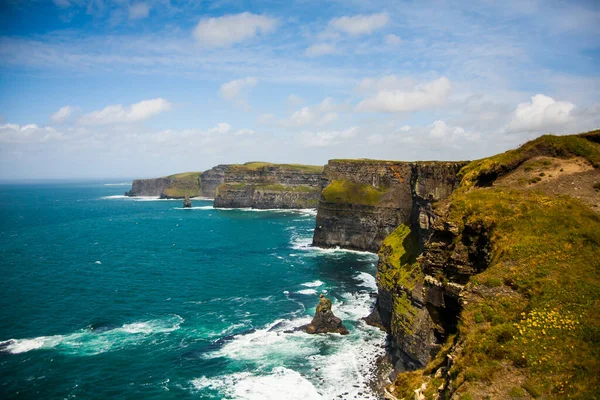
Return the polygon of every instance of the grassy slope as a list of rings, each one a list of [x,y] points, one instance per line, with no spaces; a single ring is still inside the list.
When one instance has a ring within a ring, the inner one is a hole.
[[[456,343],[461,344],[453,349],[458,354],[450,372],[453,386],[462,399],[484,398],[493,390],[502,391],[502,398],[534,397],[549,398],[600,398],[600,254],[600,216],[582,203],[570,197],[551,197],[539,192],[516,190],[508,188],[475,188],[477,182],[489,175],[506,173],[532,157],[546,155],[564,157],[581,155],[597,166],[600,159],[600,146],[581,136],[543,136],[515,150],[469,164],[461,171],[462,185],[450,198],[447,218],[462,227],[466,221],[482,223],[491,233],[493,258],[487,270],[471,278],[466,290],[468,301],[461,315]],[[442,380],[429,377],[444,361],[445,353],[451,348],[450,343],[426,369],[398,375],[395,396],[411,398],[424,380],[431,379],[426,393],[427,399],[435,393]],[[598,139],[599,131],[587,136]]]
[[[202,172],[186,172],[185,173],[175,174],[167,177],[173,182],[164,188],[163,193],[170,197],[184,197],[186,194],[191,197],[196,196],[200,194],[200,183],[199,179]]]
[[[382,197],[387,191],[385,188],[375,188],[370,185],[356,183],[344,180],[334,180],[323,190],[322,195],[325,201],[336,203],[346,203],[366,205],[377,205]]]
[[[269,167],[274,167],[296,171],[319,174],[323,172],[323,166],[318,166],[298,164],[276,164],[265,162],[248,162],[243,164],[235,164],[230,166],[230,169],[239,170],[246,170],[257,171]]]

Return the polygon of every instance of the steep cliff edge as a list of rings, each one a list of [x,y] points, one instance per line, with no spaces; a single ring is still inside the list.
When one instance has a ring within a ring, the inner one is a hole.
[[[452,399],[498,398],[598,398],[600,391],[600,271],[600,192],[596,188],[600,181],[600,130],[581,135],[540,137],[515,150],[471,163],[459,172],[460,185],[447,199],[436,204],[430,222],[430,237],[420,253],[418,227],[402,225],[382,242],[377,275],[379,294],[376,311],[367,319],[389,330],[392,357],[399,375],[387,389],[387,398]]]
[[[202,196],[211,198],[215,198],[217,187],[224,183],[225,172],[229,169],[230,165],[225,164],[221,164],[214,167],[202,173],[200,177],[201,185],[201,190]]]
[[[200,176],[202,172],[186,172],[165,177],[149,179],[137,179],[133,181],[131,190],[125,193],[126,196],[134,197],[139,196],[147,196],[165,198],[172,198],[183,199],[186,194],[191,197],[197,196],[201,194]]]
[[[323,190],[319,203],[313,245],[321,247],[341,247],[360,250],[378,251],[383,239],[401,224],[420,226],[427,232],[429,225],[429,215],[431,211],[430,202],[443,199],[449,196],[458,183],[457,173],[467,162],[406,162],[367,160],[331,160],[325,167],[323,175]]]
[[[224,171],[223,183],[216,190],[214,207],[219,208],[249,208],[268,209],[275,208],[284,209],[313,208],[317,205],[321,190],[321,181],[322,167],[316,166],[289,164],[274,164],[259,162],[253,162],[240,165],[230,165]]]

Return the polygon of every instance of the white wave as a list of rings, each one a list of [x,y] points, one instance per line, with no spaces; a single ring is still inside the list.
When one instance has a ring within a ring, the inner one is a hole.
[[[301,284],[302,286],[309,287],[318,287],[323,285],[324,284],[323,282],[319,280],[316,280],[314,281]]]
[[[305,295],[316,295],[317,293],[318,292],[314,289],[302,289],[304,290],[299,290],[297,293]]]
[[[312,237],[301,236],[293,234],[290,243],[291,247],[296,250],[311,252],[318,254],[340,255],[345,253],[349,253],[365,255],[371,258],[376,259],[378,254],[368,251],[363,251],[348,249],[340,248],[339,246],[334,248],[323,248],[312,246]]]
[[[102,262],[98,260],[99,261],[95,261],[95,264],[101,265],[102,263]]]
[[[212,210],[214,209],[213,206],[194,206],[192,207],[185,208],[183,207],[174,207],[171,209],[182,210]]]
[[[295,398],[293,393],[288,395],[289,388],[297,387],[298,395],[307,398],[335,398],[341,395],[346,398],[377,399],[367,386],[372,377],[374,361],[385,353],[385,333],[364,323],[361,319],[370,313],[374,303],[370,288],[357,293],[343,293],[333,304],[333,312],[344,321],[351,331],[349,335],[343,336],[338,334],[310,335],[294,329],[311,321],[311,316],[307,315],[291,319],[279,319],[251,333],[237,335],[219,349],[205,355],[206,359],[222,357],[246,363],[256,365],[256,371],[266,371],[266,374],[238,373],[211,378],[201,377],[191,382],[197,390],[210,389],[219,391],[223,398],[253,399],[258,398]],[[277,370],[283,365],[304,365],[293,370]]]
[[[16,354],[41,349],[56,349],[62,352],[75,355],[93,355],[112,350],[117,350],[127,346],[138,343],[138,336],[148,336],[163,333],[167,333],[179,329],[184,319],[177,315],[161,320],[154,320],[131,323],[118,328],[98,332],[88,329],[83,329],[66,335],[43,336],[27,339],[11,339],[3,343],[9,343],[3,347],[2,351]]]
[[[216,207],[215,210],[233,211],[252,212],[260,212],[283,213],[297,213],[309,216],[316,216],[316,209],[268,209],[246,208],[230,208]]]
[[[360,272],[353,278],[361,282],[361,286],[363,286],[373,290],[373,291],[377,291],[377,285],[376,278],[372,275],[368,273],[364,272]]]
[[[122,195],[113,195],[109,196],[104,196],[99,199],[108,200],[121,200],[138,201],[142,202],[143,201],[182,201],[182,199],[161,199],[160,197],[154,196],[134,196],[134,197]]]
[[[129,182],[123,182],[121,183],[107,183],[103,185],[105,186],[129,186],[133,183]]]

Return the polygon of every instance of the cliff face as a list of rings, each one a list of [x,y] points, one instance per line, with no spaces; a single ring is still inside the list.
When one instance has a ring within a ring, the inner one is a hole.
[[[217,187],[223,184],[224,180],[225,172],[229,169],[230,165],[225,165],[221,164],[223,165],[218,165],[206,171],[200,176],[201,186],[201,190],[202,196],[211,198],[215,198],[216,192]]]
[[[200,195],[201,186],[200,185],[200,172],[188,172],[186,173],[176,174],[165,177],[150,179],[139,179],[133,181],[131,190],[125,193],[126,196],[134,197],[139,196],[145,196],[165,198],[179,198],[183,199],[186,195],[192,197]]]
[[[431,213],[431,202],[448,197],[458,183],[457,174],[465,162],[403,162],[364,160],[331,160],[325,168],[323,176],[324,189],[319,204],[313,245],[323,247],[341,247],[362,250],[377,251],[386,237],[401,224],[420,226],[423,231],[423,244],[429,229]]]
[[[366,321],[384,328],[390,333],[391,357],[399,374],[387,391],[391,398],[593,398],[600,391],[600,379],[596,372],[600,367],[600,277],[600,220],[598,213],[600,198],[592,182],[600,182],[600,131],[582,135],[541,137],[515,150],[471,163],[459,172],[461,183],[447,199],[436,204],[428,219],[428,230],[421,225],[401,225],[385,238],[379,252],[377,279],[379,294],[376,308]]]
[[[216,190],[214,206],[218,208],[256,208],[263,209],[280,208],[284,209],[313,208],[317,205],[321,189],[321,167],[298,165],[282,165],[263,163],[249,163],[242,165],[231,165],[224,172],[223,183]]]

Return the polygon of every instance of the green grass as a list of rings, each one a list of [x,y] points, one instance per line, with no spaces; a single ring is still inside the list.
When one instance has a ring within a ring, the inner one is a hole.
[[[322,193],[323,199],[328,202],[337,203],[345,203],[374,206],[378,204],[382,196],[387,192],[387,188],[376,188],[370,185],[356,183],[344,180],[332,180]]]
[[[277,164],[266,162],[254,161],[241,164],[234,164],[230,166],[230,170],[236,170],[241,171],[245,170],[252,171],[258,171],[265,170],[269,168],[275,168],[285,170],[298,171],[307,173],[312,174],[322,174],[324,166],[320,166],[297,164]]]
[[[182,198],[187,194],[190,198],[200,194],[200,176],[203,172],[186,172],[184,173],[174,174],[167,177],[171,180],[171,183],[166,186],[163,191],[166,196]]]
[[[493,296],[484,296],[480,301],[468,304],[460,316],[459,335],[464,341],[463,355],[457,361],[452,371],[457,387],[466,380],[482,382],[494,380],[495,374],[503,374],[502,363],[509,362],[527,376],[530,387],[537,388],[546,396],[559,397],[597,398],[600,393],[600,378],[597,373],[600,369],[600,216],[578,201],[568,197],[549,197],[539,193],[494,189],[483,189],[463,194],[457,194],[451,205],[449,218],[459,224],[483,224],[491,233],[493,260],[488,269],[475,277],[469,285],[473,289],[481,280],[489,287],[505,286],[507,290]]]
[[[459,174],[462,189],[466,190],[474,186],[485,186],[499,176],[506,174],[513,170],[530,159],[537,156],[560,157],[568,157],[577,156],[585,158],[596,168],[600,168],[600,145],[596,142],[600,136],[600,131],[593,131],[586,134],[562,136],[546,135],[540,137],[525,144],[519,148],[481,160],[474,161],[462,168]]]

